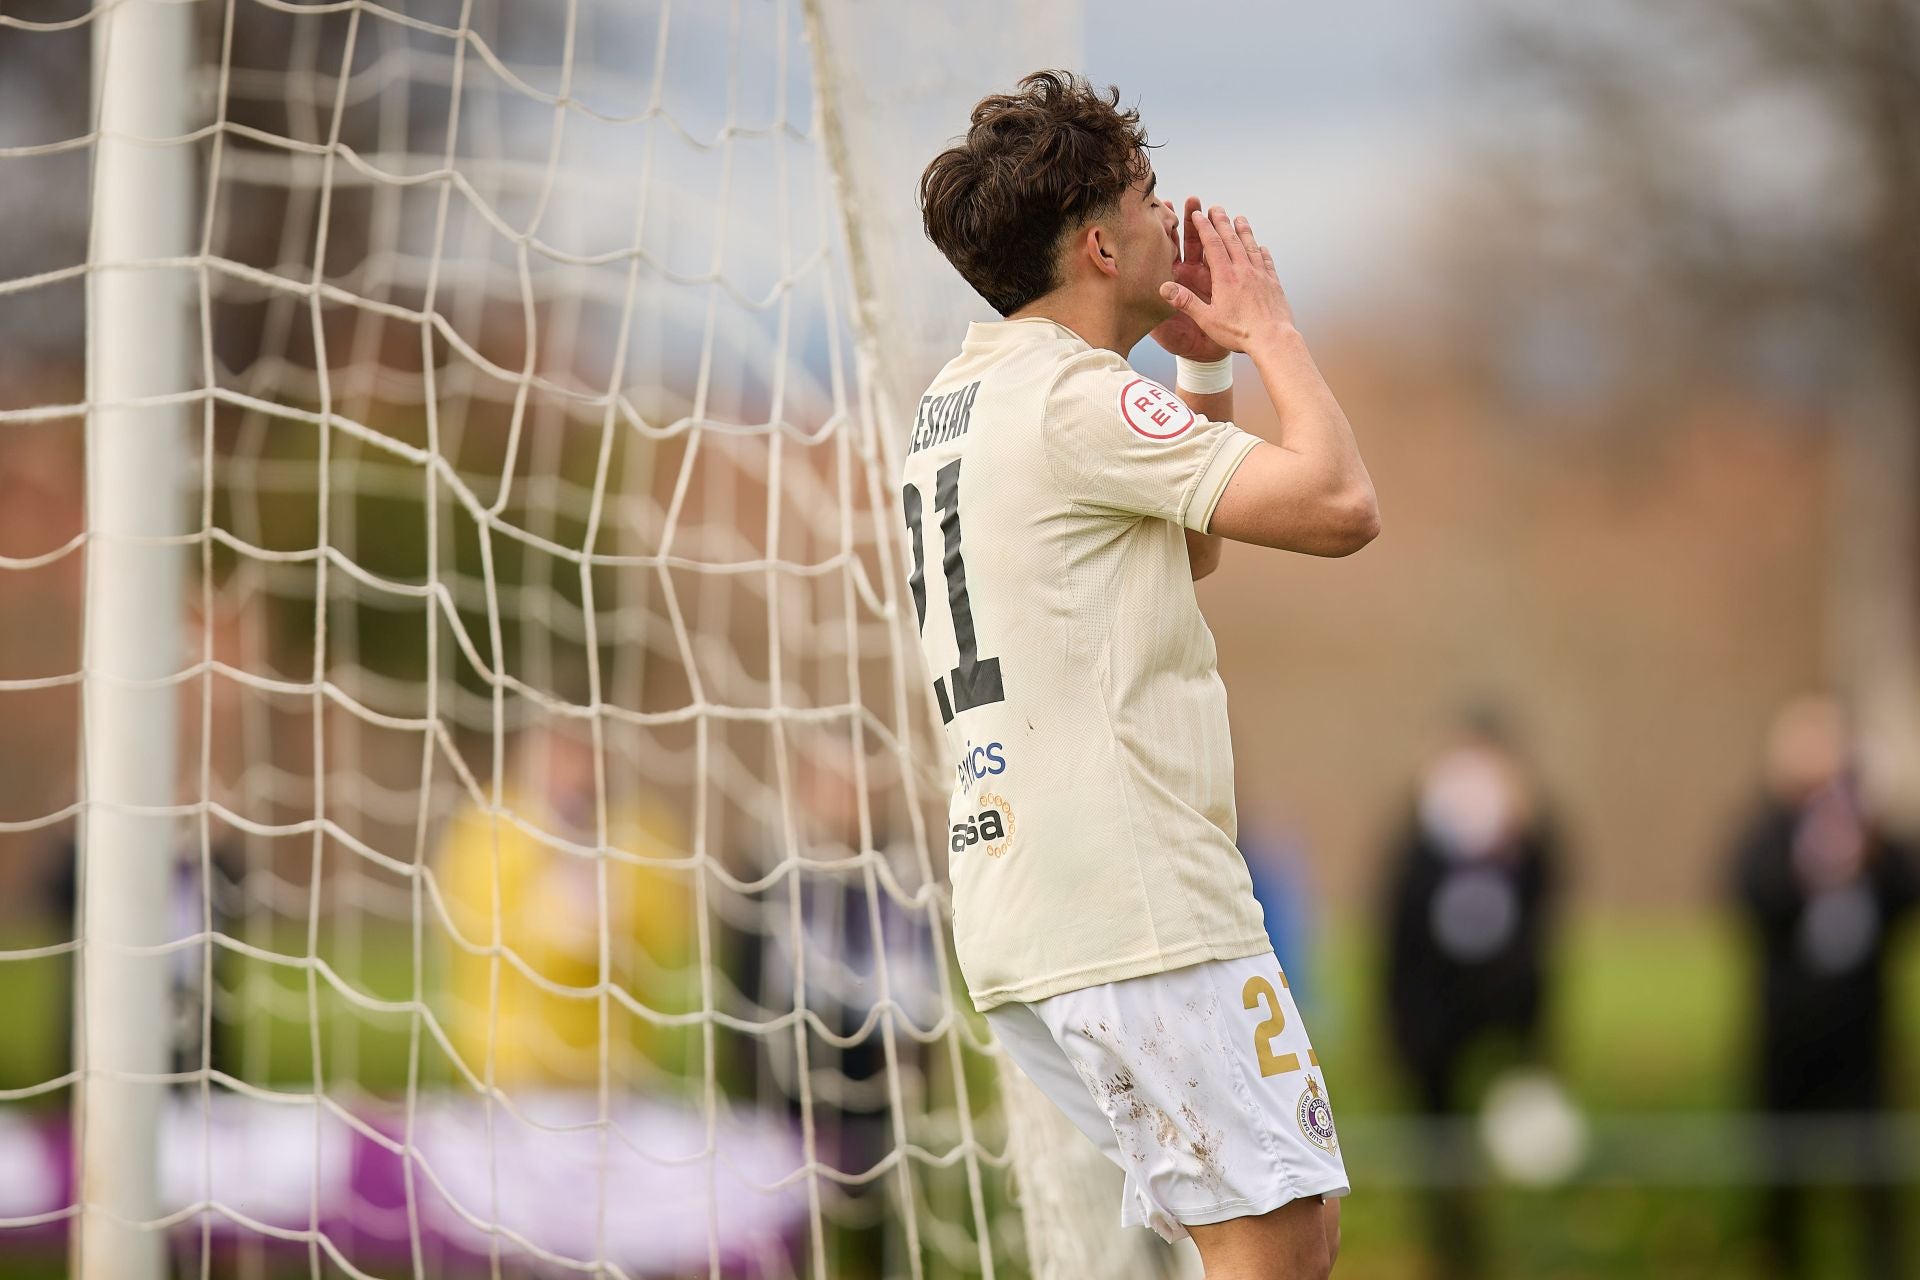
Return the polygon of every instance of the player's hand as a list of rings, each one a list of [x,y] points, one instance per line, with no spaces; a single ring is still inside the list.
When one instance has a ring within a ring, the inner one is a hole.
[[[1200,328],[1209,340],[1228,350],[1244,352],[1261,338],[1282,332],[1294,324],[1291,309],[1277,276],[1271,252],[1259,245],[1246,218],[1231,218],[1217,205],[1202,213],[1190,199],[1189,234],[1198,233],[1211,293],[1206,299],[1178,280],[1161,285],[1161,296]]]
[[[1181,236],[1173,267],[1173,281],[1203,301],[1211,300],[1211,278],[1194,220],[1201,207],[1197,197],[1188,196],[1180,222]],[[1226,358],[1229,350],[1212,339],[1190,315],[1176,309],[1173,315],[1156,327],[1150,335],[1169,354],[1189,360],[1211,362]]]

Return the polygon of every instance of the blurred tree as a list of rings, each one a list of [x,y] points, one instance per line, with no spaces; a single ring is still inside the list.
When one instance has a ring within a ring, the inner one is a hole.
[[[1494,176],[1474,200],[1482,232],[1471,264],[1493,349],[1522,391],[1608,402],[1614,419],[1657,427],[1661,401],[1717,387],[1744,387],[1838,425],[1829,660],[1835,683],[1855,694],[1882,785],[1875,790],[1904,823],[1920,822],[1913,786],[1888,787],[1884,780],[1920,778],[1920,0],[1719,0],[1702,6],[1615,0],[1575,8],[1536,0],[1504,0],[1484,48],[1499,73],[1486,78],[1503,101]]]

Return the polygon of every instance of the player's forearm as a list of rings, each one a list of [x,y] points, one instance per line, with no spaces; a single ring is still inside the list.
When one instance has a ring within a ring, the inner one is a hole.
[[[1277,327],[1250,343],[1247,351],[1277,413],[1278,427],[1271,442],[1313,464],[1326,491],[1345,500],[1371,506],[1374,502],[1373,486],[1349,422],[1314,361],[1300,333],[1290,325]]]
[[[1211,574],[1219,565],[1223,552],[1223,538],[1188,529],[1185,535],[1193,581],[1197,581]],[[1219,392],[1208,393],[1194,392],[1176,383],[1176,395],[1194,412],[1214,421],[1229,422],[1233,420],[1233,395],[1231,387]]]

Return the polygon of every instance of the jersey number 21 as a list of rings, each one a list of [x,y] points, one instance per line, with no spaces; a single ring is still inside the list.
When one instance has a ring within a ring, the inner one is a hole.
[[[999,659],[979,656],[963,561],[959,500],[960,458],[941,466],[936,476],[936,502],[944,548],[943,567],[959,663],[944,681],[936,676],[934,686],[943,722],[951,722],[957,713],[1004,700]],[[919,627],[923,632],[926,618],[925,554],[922,524],[923,500],[917,485],[909,483],[902,488],[902,501],[914,560],[909,583],[916,608]]]

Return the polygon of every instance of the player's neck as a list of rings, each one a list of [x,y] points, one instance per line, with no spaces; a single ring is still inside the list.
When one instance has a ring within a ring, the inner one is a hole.
[[[1041,297],[1010,315],[1007,319],[1044,318],[1068,328],[1093,347],[1107,349],[1125,357],[1147,332],[1133,323],[1114,306],[1111,295],[1103,292],[1096,294],[1071,287],[1063,287]]]

